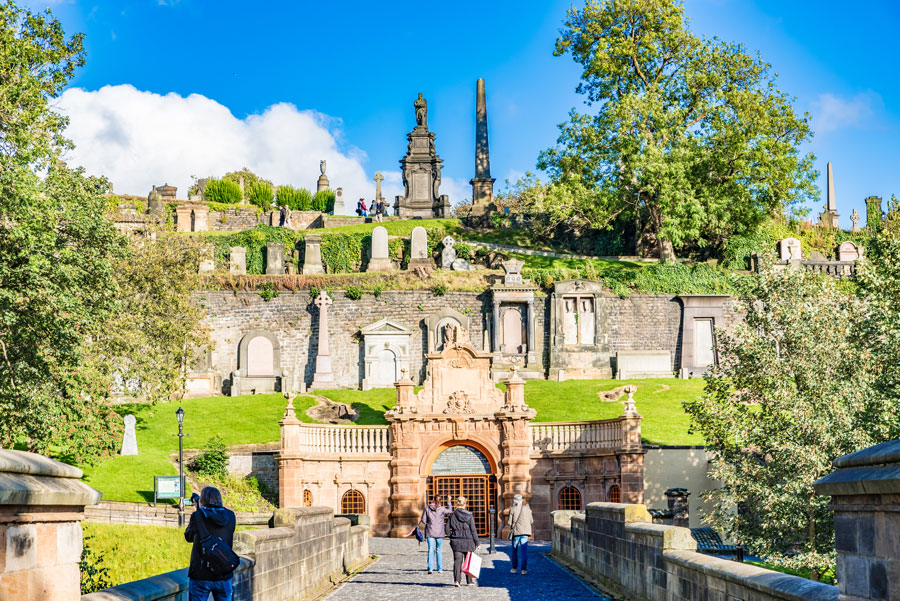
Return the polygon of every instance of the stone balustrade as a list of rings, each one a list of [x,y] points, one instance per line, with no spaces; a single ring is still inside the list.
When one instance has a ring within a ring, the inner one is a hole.
[[[330,455],[343,455],[352,454],[367,455],[390,454],[390,431],[389,426],[365,426],[302,424],[299,428],[299,444],[296,450],[300,453]]]
[[[622,418],[615,419],[579,422],[566,422],[532,423],[530,429],[533,451],[546,452],[582,451],[596,449],[615,449],[623,446],[624,438],[624,427]]]

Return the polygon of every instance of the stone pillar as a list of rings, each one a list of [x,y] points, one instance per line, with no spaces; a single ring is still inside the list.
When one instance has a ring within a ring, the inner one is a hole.
[[[267,243],[266,248],[266,275],[284,274],[284,243]]]
[[[527,301],[526,327],[527,345],[526,366],[533,367],[537,362],[535,334],[535,314],[534,299]]]
[[[298,508],[303,506],[302,494],[303,490],[302,475],[302,456],[300,452],[300,444],[301,422],[296,416],[292,401],[294,397],[290,395],[283,419],[279,421],[281,432],[281,449],[277,457],[278,462],[279,488],[279,508]]]
[[[420,492],[421,477],[419,471],[420,423],[409,414],[395,414],[389,413],[385,416],[391,424],[391,450],[392,454],[390,483],[391,489],[391,537],[402,537],[409,533],[417,524],[421,516],[422,500]],[[398,396],[407,387],[404,382],[404,388],[398,387]]]
[[[493,346],[492,350],[495,355],[499,355],[501,342],[500,333],[500,301],[495,299],[493,303],[492,324]]]
[[[208,231],[209,229],[208,221],[209,213],[209,207],[205,203],[195,202],[193,204],[194,222],[193,231],[197,232],[202,231]]]
[[[0,449],[0,598],[21,601],[77,601],[81,600],[79,564],[82,548],[82,531],[80,523],[84,516],[84,507],[100,502],[101,494],[81,481],[82,470],[33,453]]]
[[[833,463],[835,471],[814,483],[816,494],[832,496],[837,560],[838,601],[900,601],[900,514],[897,502],[900,497],[900,439],[876,445],[836,459]]]
[[[620,489],[622,503],[643,504],[644,476],[643,461],[644,453],[641,441],[641,424],[642,416],[637,412],[633,397],[638,387],[629,384],[624,390],[627,395],[624,414],[619,418],[622,431],[622,445],[617,453],[619,459],[621,484]]]
[[[246,274],[246,247],[230,247],[229,252],[229,270],[231,274],[240,275]]]
[[[532,446],[528,423],[537,414],[524,403],[524,381],[518,374],[518,370],[514,367],[512,375],[506,382],[505,405],[496,415],[500,424],[502,434],[501,447],[502,451],[500,484],[502,493],[503,505],[502,511],[498,510],[498,519],[503,526],[500,533],[501,537],[508,537],[508,528],[504,525],[515,494],[521,494],[527,502],[531,497],[531,461],[530,454]]]
[[[304,255],[304,261],[302,271],[303,274],[322,274],[324,271],[321,256],[321,243],[322,237],[318,234],[307,234],[304,239],[305,244]]]
[[[691,493],[686,488],[670,488],[665,491],[668,509],[673,513],[673,525],[681,527],[689,528],[689,497]]]
[[[482,215],[492,210],[493,192],[493,186],[495,179],[491,178],[490,167],[488,130],[485,87],[484,79],[478,78],[476,85],[476,122],[475,155],[476,159],[475,170],[475,177],[471,180],[473,205],[472,210],[472,215]]]
[[[313,303],[319,307],[319,317],[318,340],[316,362],[316,368],[310,389],[332,389],[337,388],[334,378],[331,361],[328,328],[328,307],[334,302],[324,289]]]
[[[178,205],[176,208],[176,232],[192,232],[192,227],[191,218],[192,208],[190,205]]]

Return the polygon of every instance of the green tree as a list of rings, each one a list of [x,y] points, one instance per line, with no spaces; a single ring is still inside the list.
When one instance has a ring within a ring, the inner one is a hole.
[[[247,197],[250,203],[267,210],[272,208],[272,202],[275,196],[273,187],[270,183],[259,181],[249,186],[247,190]]]
[[[333,212],[336,198],[335,192],[331,190],[323,190],[316,192],[312,199],[311,206],[312,210],[327,213]]]
[[[676,249],[688,244],[717,248],[731,235],[751,231],[767,214],[796,206],[803,201],[816,198],[812,155],[799,156],[798,146],[811,137],[807,117],[794,114],[790,98],[778,90],[769,64],[749,55],[741,45],[696,37],[688,28],[682,5],[675,0],[589,0],[582,9],[570,9],[554,53],[558,56],[568,54],[584,68],[578,90],[596,110],[591,115],[571,111],[569,122],[562,124],[557,146],[542,153],[538,167],[548,171],[562,190],[535,209],[559,220],[601,230],[622,213],[633,213],[657,242],[661,261],[674,262]]]
[[[218,179],[210,179],[207,182],[204,192],[204,198],[209,202],[236,204],[241,202],[243,198],[243,194],[238,184],[230,180]]]
[[[780,565],[811,570],[813,580],[834,564],[833,512],[828,507],[830,499],[816,495],[811,484],[831,471],[834,458],[888,439],[896,421],[889,401],[870,393],[877,362],[873,353],[861,352],[856,324],[872,315],[866,301],[841,290],[832,279],[807,272],[790,270],[777,273],[769,271],[741,280],[739,298],[744,320],[729,332],[717,331],[718,366],[707,375],[705,396],[683,403],[695,430],[702,434],[713,455],[710,476],[723,485],[704,494],[715,503],[706,520],[756,553]]]
[[[108,182],[66,167],[58,160],[61,152],[72,145],[62,136],[67,120],[51,109],[51,101],[59,95],[84,57],[81,34],[66,38],[60,23],[49,13],[35,14],[4,1],[0,6],[0,213],[0,447],[20,446],[32,451],[62,455],[77,460],[93,459],[115,448],[116,419],[106,402],[108,388],[107,369],[93,359],[89,344],[117,309],[113,264],[125,253],[124,240],[105,217]]]
[[[311,206],[312,195],[308,189],[302,188],[297,188],[288,185],[278,186],[277,199],[277,204],[281,205],[283,204],[294,210],[308,211]]]
[[[249,192],[252,186],[260,182],[268,184],[272,187],[272,182],[261,178],[246,167],[242,169],[226,173],[221,179],[225,181],[233,182],[239,186],[243,185],[243,200],[249,200]]]

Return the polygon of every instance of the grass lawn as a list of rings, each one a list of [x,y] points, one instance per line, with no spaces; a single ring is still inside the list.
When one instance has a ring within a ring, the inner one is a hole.
[[[442,225],[446,227],[448,231],[458,231],[461,227],[461,223],[459,219],[411,219],[407,220],[389,221],[379,223],[363,223],[345,226],[331,227],[324,230],[316,230],[325,233],[370,233],[376,226],[384,226],[389,235],[398,236],[409,236],[414,228],[418,226],[426,227],[432,225]]]
[[[191,545],[184,540],[183,529],[171,527],[146,525],[108,524],[84,522],[82,524],[86,544],[95,556],[102,558],[101,566],[107,568],[110,582],[113,586],[187,567],[190,560]]]

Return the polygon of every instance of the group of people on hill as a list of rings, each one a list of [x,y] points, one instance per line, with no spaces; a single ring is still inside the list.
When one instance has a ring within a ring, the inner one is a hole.
[[[466,508],[467,500],[464,496],[458,497],[454,508],[448,495],[445,506],[440,504],[440,499],[435,497],[426,506],[418,523],[424,526],[424,537],[427,543],[427,573],[443,572],[441,551],[443,540],[448,533],[454,561],[453,571],[454,577],[454,586],[458,587],[462,585],[463,564],[468,553],[475,553],[480,545],[473,514]],[[516,494],[507,519],[507,524],[511,546],[511,573],[527,574],[528,540],[532,536],[533,516],[531,510],[524,502],[521,494]],[[466,585],[473,585],[473,577],[466,572]]]
[[[386,215],[388,210],[387,205],[381,197],[371,202],[368,206],[364,198],[360,198],[357,203],[356,214],[362,217],[373,217],[375,222],[381,222],[383,217]]]

